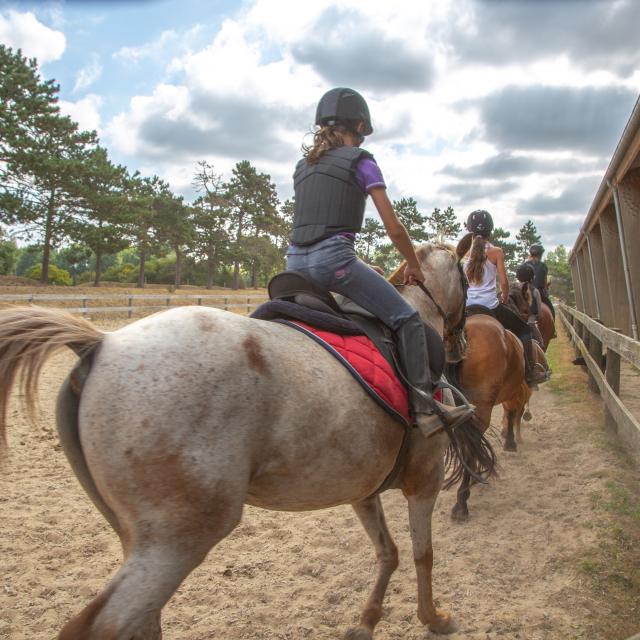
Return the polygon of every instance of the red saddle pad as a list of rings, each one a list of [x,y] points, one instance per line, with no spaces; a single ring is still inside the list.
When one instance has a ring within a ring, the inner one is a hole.
[[[337,334],[317,329],[300,321],[286,321],[286,323],[308,334],[337,358],[341,361],[363,386],[387,411],[407,424],[412,424],[407,390],[389,363],[381,354],[374,344],[368,337],[363,335],[355,336]],[[438,390],[434,396],[442,402],[442,391]]]

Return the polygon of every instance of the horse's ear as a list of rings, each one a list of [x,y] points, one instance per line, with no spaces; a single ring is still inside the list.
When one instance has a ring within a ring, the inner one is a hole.
[[[404,272],[407,262],[403,261],[399,266],[388,278],[388,280],[391,284],[396,285],[404,284]]]
[[[456,254],[459,260],[460,260],[468,253],[471,248],[472,243],[473,239],[473,233],[468,233],[461,239],[457,245],[456,250]]]

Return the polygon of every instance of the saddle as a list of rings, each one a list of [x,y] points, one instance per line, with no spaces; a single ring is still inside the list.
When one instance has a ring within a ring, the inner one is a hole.
[[[252,318],[267,320],[292,320],[304,323],[320,330],[346,336],[366,336],[371,340],[380,353],[397,373],[397,362],[394,332],[372,314],[345,296],[321,289],[306,279],[301,273],[294,271],[284,271],[274,276],[268,284],[268,292],[270,300],[259,307],[251,314]],[[424,323],[429,353],[430,368],[434,380],[438,380],[443,372],[445,361],[445,351],[443,341],[438,332],[428,323]]]

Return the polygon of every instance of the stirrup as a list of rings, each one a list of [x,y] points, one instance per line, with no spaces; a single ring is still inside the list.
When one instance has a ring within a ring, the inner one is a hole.
[[[428,437],[442,430],[445,430],[450,433],[468,420],[470,416],[475,410],[475,406],[470,404],[460,391],[446,382],[441,381],[435,384],[434,390],[438,390],[448,388],[454,393],[458,394],[461,400],[461,405],[448,405],[437,401],[434,397],[427,394],[421,390],[416,390],[430,407],[431,411],[417,412],[418,415],[429,416],[433,418],[430,422],[429,426],[418,424],[423,434]]]
[[[428,438],[437,433],[444,431],[450,433],[457,428],[467,420],[472,412],[464,405],[458,406],[451,406],[452,411],[445,411],[439,408],[431,414],[422,412],[416,414],[416,424],[424,436]],[[454,415],[450,422],[448,420]],[[441,405],[445,407],[451,405]]]
[[[475,411],[475,406],[471,404],[460,390],[456,387],[452,385],[445,380],[439,380],[435,386],[435,390],[443,390],[447,389],[451,391],[453,395],[459,399],[461,403],[465,406],[471,411]]]

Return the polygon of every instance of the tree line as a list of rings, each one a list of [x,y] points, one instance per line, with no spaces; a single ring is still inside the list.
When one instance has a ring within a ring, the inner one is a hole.
[[[103,278],[135,283],[142,288],[146,282],[164,282],[180,287],[183,280],[209,288],[221,284],[236,289],[242,286],[263,286],[275,272],[283,269],[295,204],[290,200],[280,201],[270,175],[258,171],[247,159],[237,163],[226,180],[209,161],[199,161],[194,169],[193,186],[197,195],[191,203],[172,192],[168,184],[157,176],[144,176],[112,162],[94,131],[84,131],[70,118],[61,114],[58,104],[59,87],[54,80],[41,80],[36,60],[23,57],[21,51],[0,45],[0,223],[12,232],[10,237],[0,229],[0,273],[16,273],[48,282],[71,283],[91,279],[97,287]],[[452,207],[436,208],[426,216],[413,198],[401,198],[392,205],[414,241],[451,241],[463,231]],[[363,260],[391,271],[401,260],[379,221],[367,217],[356,248]],[[540,237],[529,220],[511,244],[507,230],[495,229],[493,241],[503,247],[511,268],[523,250]],[[33,242],[30,246],[17,248],[14,237]]]
[[[95,132],[82,131],[72,119],[61,114],[58,104],[59,86],[52,80],[41,80],[36,60],[24,58],[19,51],[0,45],[0,223],[22,239],[37,241],[31,252],[39,254],[39,269],[32,270],[43,283],[49,282],[53,258],[61,258],[55,247],[63,247],[64,260],[75,275],[91,264],[94,284],[99,286],[107,258],[125,251],[128,261],[134,254],[137,286],[145,286],[148,261],[171,255],[174,265],[173,284],[180,287],[185,262],[204,264],[206,286],[211,287],[221,268],[230,269],[231,286],[239,288],[242,275],[253,286],[283,265],[294,205],[290,201],[280,202],[270,175],[258,171],[249,161],[239,161],[226,181],[206,160],[198,163],[192,180],[197,196],[191,203],[172,192],[168,184],[156,176],[144,176],[112,162]],[[20,254],[11,239],[0,236],[0,268],[5,272],[16,266]]]

